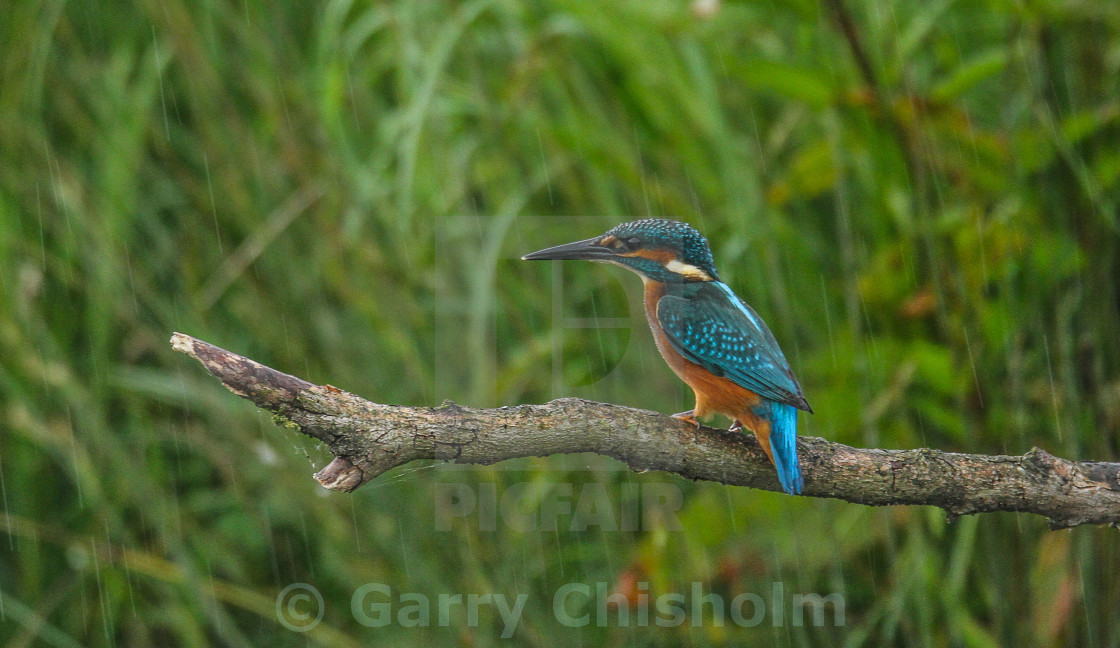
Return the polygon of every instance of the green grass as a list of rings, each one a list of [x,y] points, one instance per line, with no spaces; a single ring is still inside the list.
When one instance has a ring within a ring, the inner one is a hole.
[[[516,645],[715,645],[1114,646],[1120,644],[1120,557],[1114,528],[1051,533],[1040,518],[999,514],[948,522],[933,509],[877,510],[626,472],[602,457],[554,457],[465,472],[438,465],[407,466],[351,494],[325,496],[310,477],[330,456],[231,395],[167,344],[181,330],[284,370],[392,404],[499,406],[574,395],[673,412],[687,404],[685,391],[658,358],[638,307],[638,281],[614,268],[519,263],[523,252],[592,235],[631,217],[668,216],[693,222],[710,238],[723,277],[771,323],[818,414],[802,418],[802,432],[851,444],[1019,454],[1036,445],[1067,458],[1115,460],[1120,453],[1120,81],[1120,10],[1109,3],[847,3],[866,69],[827,4],[725,2],[707,19],[684,2],[242,3],[170,1],[156,4],[12,3],[0,24],[0,495],[0,641],[11,646],[502,644],[500,616],[484,610],[475,629],[460,614],[451,626],[365,628],[350,611],[351,594],[364,583],[389,583],[395,592],[529,594]],[[555,620],[550,597],[565,582],[618,586],[644,577],[657,592],[769,593],[772,589],[843,594],[847,625],[726,627],[564,627]],[[471,516],[438,531],[440,483],[506,492],[528,482],[539,498],[600,482],[616,507],[643,484],[669,484],[683,495],[682,529],[486,530]],[[303,636],[276,621],[275,595],[295,581],[316,585],[326,601],[322,625]],[[561,316],[631,318],[619,328],[564,328]]]

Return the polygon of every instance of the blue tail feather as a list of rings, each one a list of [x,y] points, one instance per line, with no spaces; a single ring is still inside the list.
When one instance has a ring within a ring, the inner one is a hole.
[[[804,484],[799,465],[796,442],[797,436],[797,410],[792,406],[774,401],[766,401],[754,410],[756,414],[771,421],[771,433],[770,440],[772,453],[780,484],[785,492],[791,494],[800,494]]]

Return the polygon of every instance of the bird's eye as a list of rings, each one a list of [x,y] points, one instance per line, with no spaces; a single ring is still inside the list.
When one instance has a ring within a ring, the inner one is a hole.
[[[625,247],[631,250],[641,247],[641,239],[637,237],[630,237],[624,241]]]

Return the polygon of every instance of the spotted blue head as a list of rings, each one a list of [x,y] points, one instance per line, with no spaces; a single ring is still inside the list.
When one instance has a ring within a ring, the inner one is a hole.
[[[599,236],[534,252],[523,256],[524,260],[555,260],[582,259],[621,265],[650,280],[669,283],[719,280],[708,242],[698,231],[685,223],[663,219],[644,219],[620,224]]]

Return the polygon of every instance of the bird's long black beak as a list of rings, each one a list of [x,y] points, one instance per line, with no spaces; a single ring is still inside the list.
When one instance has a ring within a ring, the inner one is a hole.
[[[521,260],[609,260],[617,256],[613,250],[597,244],[602,238],[601,236],[585,240],[552,247],[531,253],[523,256]]]

